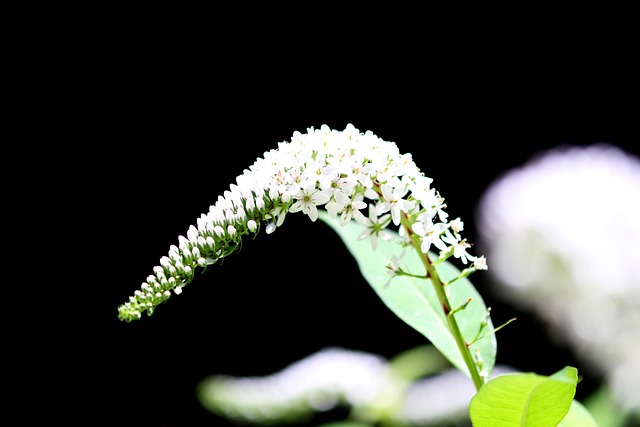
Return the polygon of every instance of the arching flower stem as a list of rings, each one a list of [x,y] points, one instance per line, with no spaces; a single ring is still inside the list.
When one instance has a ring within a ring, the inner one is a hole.
[[[421,248],[422,242],[421,237],[411,231],[411,221],[408,215],[404,214],[401,217],[401,224],[410,240],[410,244],[415,249],[427,272],[425,278],[430,279],[446,318],[449,329],[455,341],[463,359],[468,369],[476,390],[480,389],[484,383],[484,381],[478,372],[478,368],[472,357],[469,346],[466,343],[456,320],[450,303],[444,289],[444,284],[440,278],[438,273],[428,254],[422,252]]]
[[[478,371],[478,367],[474,361],[469,348],[456,321],[454,312],[444,289],[445,284],[440,278],[434,264],[429,257],[428,253],[422,252],[422,241],[421,237],[412,231],[412,217],[405,212],[402,212],[400,224],[404,229],[410,244],[416,251],[426,270],[426,275],[421,278],[430,279],[446,318],[448,327],[452,335],[468,369],[476,390],[480,389],[485,382]],[[373,189],[379,196],[382,201],[384,201],[384,196],[378,184],[374,182]]]

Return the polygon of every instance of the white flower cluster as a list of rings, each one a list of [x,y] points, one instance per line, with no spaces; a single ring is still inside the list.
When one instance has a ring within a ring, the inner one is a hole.
[[[386,360],[378,355],[335,347],[329,347],[296,362],[273,374],[259,377],[236,377],[224,375],[211,376],[202,381],[198,387],[198,399],[207,409],[240,424],[263,424],[267,425],[292,424],[307,420],[316,412],[328,411],[339,406],[358,406],[372,403],[387,388],[393,388],[391,373]]]
[[[472,260],[475,269],[487,269],[484,257],[471,256],[466,250],[471,246],[460,235],[464,225],[460,219],[448,222],[443,198],[431,185],[432,179],[425,176],[415,164],[410,154],[401,154],[395,143],[382,140],[370,131],[363,133],[350,124],[342,131],[333,130],[324,124],[320,129],[309,128],[306,134],[295,131],[290,142],[280,142],[276,149],[268,151],[240,175],[227,191],[188,230],[186,237],[180,236],[178,245],[171,246],[169,254],[161,259],[160,263],[129,301],[119,307],[120,320],[129,321],[140,318],[144,311],[152,314],[155,307],[169,298],[171,289],[177,293],[191,281],[196,267],[204,267],[233,252],[238,246],[243,235],[258,232],[262,223],[266,222],[266,232],[271,233],[283,224],[287,213],[303,212],[313,221],[317,220],[319,207],[324,207],[331,216],[339,219],[343,225],[353,219],[365,227],[360,239],[370,238],[372,249],[376,249],[378,239],[389,239],[385,228],[392,223],[406,234],[413,233],[421,237],[421,249],[425,254],[433,246],[441,251],[443,257],[454,256],[466,264]]]
[[[477,391],[466,375],[456,368],[441,370],[434,365],[434,373],[416,380],[404,378],[394,366],[380,355],[336,347],[328,347],[297,361],[270,375],[251,377],[237,377],[225,375],[213,375],[201,381],[197,391],[198,399],[205,408],[236,423],[246,425],[290,425],[309,421],[315,413],[324,412],[340,407],[351,409],[351,413],[361,415],[370,420],[369,412],[401,425],[425,426],[462,425],[468,418],[469,403]],[[518,372],[513,368],[499,364],[492,372],[491,377]]]
[[[477,211],[477,224],[481,245],[491,259],[494,282],[500,289],[500,294],[522,308],[533,311],[552,326],[548,332],[574,349],[576,356],[599,375],[603,375],[620,405],[640,413],[640,237],[640,159],[612,145],[597,144],[585,147],[561,147],[541,153],[520,168],[509,171],[489,186],[480,201]]]

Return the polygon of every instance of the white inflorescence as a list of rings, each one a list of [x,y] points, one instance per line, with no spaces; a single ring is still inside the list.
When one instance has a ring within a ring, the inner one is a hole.
[[[287,419],[298,421],[315,412],[328,411],[338,406],[357,406],[370,403],[382,392],[383,387],[389,387],[391,379],[386,360],[377,355],[335,347],[325,349],[294,363],[277,373],[260,377],[213,376],[203,381],[199,387],[199,399],[208,409],[241,423],[270,424],[274,425]]]
[[[151,315],[155,307],[169,298],[171,289],[177,294],[193,279],[195,269],[205,267],[230,254],[238,247],[244,235],[258,232],[262,224],[266,222],[266,232],[271,233],[282,225],[288,213],[302,212],[315,222],[318,217],[318,208],[323,208],[343,225],[352,220],[357,221],[365,227],[360,239],[370,238],[372,249],[376,248],[378,239],[389,239],[385,228],[391,224],[399,226],[403,217],[413,233],[422,238],[422,251],[426,253],[433,247],[440,249],[443,257],[454,256],[466,264],[471,261],[471,270],[486,269],[485,258],[473,256],[466,251],[470,246],[459,234],[464,224],[458,219],[448,222],[443,198],[431,185],[432,179],[425,176],[415,164],[410,154],[401,154],[395,143],[382,140],[370,131],[363,133],[350,124],[342,131],[333,130],[324,125],[319,129],[309,128],[306,134],[295,131],[290,142],[281,142],[242,173],[224,194],[189,229],[185,236],[179,236],[177,245],[172,245],[167,256],[161,257],[160,264],[128,301],[119,307],[119,318],[128,321],[139,319],[146,310]]]
[[[199,400],[208,409],[240,424],[271,425],[295,424],[307,420],[313,413],[328,411],[341,406],[363,413],[374,408],[377,413],[385,413],[387,417],[401,424],[420,426],[453,425],[468,418],[468,406],[476,391],[466,375],[454,368],[414,381],[408,381],[395,373],[388,361],[379,355],[336,347],[329,347],[291,364],[280,371],[266,376],[250,377],[237,377],[225,375],[210,376],[200,383],[198,389]],[[499,365],[492,371],[492,377],[517,371],[504,365]]]
[[[481,244],[492,261],[492,272],[501,294],[518,305],[536,312],[553,326],[555,337],[563,340],[574,347],[576,355],[606,377],[619,403],[640,412],[640,279],[640,159],[610,145],[599,144],[586,147],[568,147],[547,151],[520,168],[510,171],[488,187],[478,206],[477,225]]]

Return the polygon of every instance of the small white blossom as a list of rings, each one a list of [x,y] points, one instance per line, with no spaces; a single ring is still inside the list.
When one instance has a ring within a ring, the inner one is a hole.
[[[488,269],[488,265],[487,265],[485,256],[478,256],[480,257],[476,257],[475,262],[474,260],[473,267],[477,270],[486,270]]]
[[[449,222],[450,228],[454,233],[459,241],[460,239],[460,232],[464,230],[464,224],[460,218],[457,218]]]
[[[314,184],[300,190],[294,197],[298,200],[289,208],[289,212],[296,212],[300,211],[309,216],[312,221],[316,221],[318,216],[317,207],[318,205],[322,205],[328,202],[331,197],[316,187],[314,182]]]
[[[338,203],[327,203],[326,209],[330,212],[331,216],[335,216],[340,212],[340,225],[343,226],[353,218],[354,219],[361,223],[365,223],[366,219],[360,211],[368,206],[363,200],[363,195],[356,195],[353,200],[349,200],[343,207]]]
[[[367,219],[366,217],[363,225],[366,227],[358,236],[358,240],[362,240],[368,237],[370,238],[371,246],[374,251],[377,249],[378,237],[384,241],[390,240],[391,236],[385,228],[387,227],[390,222],[390,214],[384,214],[380,216],[377,215],[375,206],[371,203],[369,206],[369,214]]]
[[[454,236],[449,230],[445,230],[444,234],[441,238],[443,242],[448,243],[453,249],[453,253],[454,257],[460,259],[464,264],[468,264],[468,260],[474,261],[475,257],[467,253],[467,250],[472,246],[465,240],[461,240],[459,235]]]
[[[389,285],[392,279],[397,276],[400,269],[399,263],[405,255],[407,249],[403,249],[403,250],[399,256],[393,255],[387,267],[386,274],[390,276],[383,286],[385,289]]]
[[[429,218],[423,216],[423,221],[417,221],[412,225],[412,229],[417,235],[421,237],[421,249],[423,253],[427,253],[429,251],[432,244],[441,250],[446,250],[447,246],[440,236],[447,229],[447,225],[443,223],[435,223]]]
[[[413,207],[413,203],[403,198],[408,192],[408,188],[400,187],[395,188],[388,184],[382,184],[381,189],[384,199],[384,201],[377,206],[377,212],[379,215],[390,211],[394,225],[400,225],[400,216],[401,212],[409,212]]]
[[[267,234],[270,234],[274,232],[276,228],[276,224],[272,222],[267,225],[265,230]]]

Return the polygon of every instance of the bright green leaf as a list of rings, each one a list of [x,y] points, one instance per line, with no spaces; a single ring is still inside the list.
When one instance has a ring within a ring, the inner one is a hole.
[[[448,327],[445,315],[430,280],[422,279],[406,276],[397,276],[385,287],[390,277],[387,273],[387,268],[393,256],[399,257],[403,250],[399,243],[403,240],[396,232],[389,230],[393,237],[388,241],[378,240],[377,250],[373,251],[369,239],[357,240],[364,227],[353,220],[340,227],[339,220],[330,218],[325,211],[319,210],[319,218],[332,227],[341,238],[350,252],[354,257],[364,277],[386,306],[401,319],[422,334],[457,368],[468,376],[470,375],[454,339]],[[471,297],[471,301],[464,309],[457,312],[455,316],[465,341],[471,342],[478,333],[481,321],[485,318],[487,309],[482,298],[468,279],[462,278],[448,286],[449,300],[453,308],[461,306]],[[490,319],[482,334],[488,335],[470,346],[472,354],[478,351],[483,362],[483,368],[489,375],[494,368],[497,346],[492,323]],[[408,247],[406,254],[400,261],[400,266],[403,270],[413,274],[424,274],[424,267],[416,251]],[[448,281],[458,276],[461,271],[446,260],[436,267],[442,281]],[[435,259],[435,254],[429,254]]]
[[[532,373],[520,374],[508,374],[496,377],[485,384],[472,399],[470,405],[470,415],[474,427],[542,427],[557,426],[569,412],[575,393],[578,378],[576,369],[572,367],[567,367],[550,376],[544,376]]]

